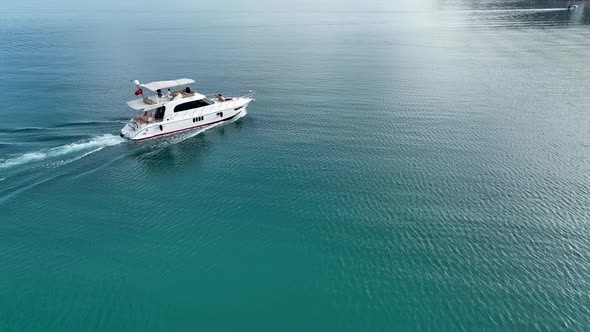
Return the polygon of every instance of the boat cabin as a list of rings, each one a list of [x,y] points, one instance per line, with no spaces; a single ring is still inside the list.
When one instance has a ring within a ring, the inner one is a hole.
[[[203,95],[192,90],[188,85],[196,81],[186,78],[182,78],[177,80],[150,82],[152,83],[141,84],[136,80],[134,82],[138,88],[135,95],[141,95],[142,98],[129,101],[126,103],[131,109],[144,111],[139,117],[134,118],[138,124],[142,125],[150,123],[163,121],[167,113],[169,114],[210,105],[216,103],[208,99]],[[144,94],[144,90],[150,90],[153,94],[148,96]],[[187,86],[185,87],[171,91],[170,88],[178,87],[180,86]]]

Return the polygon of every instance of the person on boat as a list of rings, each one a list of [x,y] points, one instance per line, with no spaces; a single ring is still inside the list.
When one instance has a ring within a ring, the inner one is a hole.
[[[185,89],[185,93],[187,94],[191,94],[191,90],[190,87],[186,87]]]
[[[136,122],[140,124],[144,124],[149,122],[149,115],[148,111],[144,111],[144,113],[142,115],[135,118],[134,118]]]
[[[169,99],[167,100],[172,100],[172,94],[170,89],[169,87],[166,95],[166,97]]]
[[[161,89],[157,89],[157,94],[158,98],[162,98],[162,94]]]
[[[231,97],[226,97],[222,94],[220,92],[217,96],[218,100],[223,101],[221,102],[225,101],[228,101],[234,99]]]
[[[151,99],[146,96],[143,97],[143,101],[145,104],[152,105],[157,103],[155,101]]]

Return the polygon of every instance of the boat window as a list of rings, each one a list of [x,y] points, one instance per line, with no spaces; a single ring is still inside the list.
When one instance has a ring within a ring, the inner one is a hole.
[[[201,107],[207,106],[211,104],[211,102],[206,99],[202,99],[200,100],[192,101],[177,105],[174,109],[174,112],[180,112],[184,111]]]
[[[157,120],[162,120],[164,116],[165,112],[165,106],[162,106],[158,108],[157,107],[154,118]]]

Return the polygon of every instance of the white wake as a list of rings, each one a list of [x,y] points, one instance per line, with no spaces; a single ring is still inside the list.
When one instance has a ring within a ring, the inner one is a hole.
[[[101,150],[106,147],[120,144],[126,140],[118,136],[109,134],[105,135],[97,136],[91,139],[72,143],[52,148],[11,156],[6,159],[0,159],[0,169],[12,168],[12,167],[25,165],[30,163],[37,162],[69,155],[79,153],[79,155],[68,160],[69,161],[77,160],[90,154]]]
[[[11,168],[44,161],[53,166],[57,166],[67,164],[85,157],[101,150],[106,147],[120,144],[127,141],[122,137],[109,134],[93,137],[93,138],[51,148],[9,156],[8,158],[0,159],[0,170]],[[162,142],[166,145],[179,143],[212,128],[234,122],[248,114],[245,109],[230,121],[222,122],[194,130],[155,139],[156,140]]]

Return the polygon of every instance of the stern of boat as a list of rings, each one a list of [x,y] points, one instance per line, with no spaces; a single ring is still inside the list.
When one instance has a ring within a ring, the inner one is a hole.
[[[121,129],[120,136],[124,138],[131,139],[136,135],[138,130],[140,126],[132,119]]]

